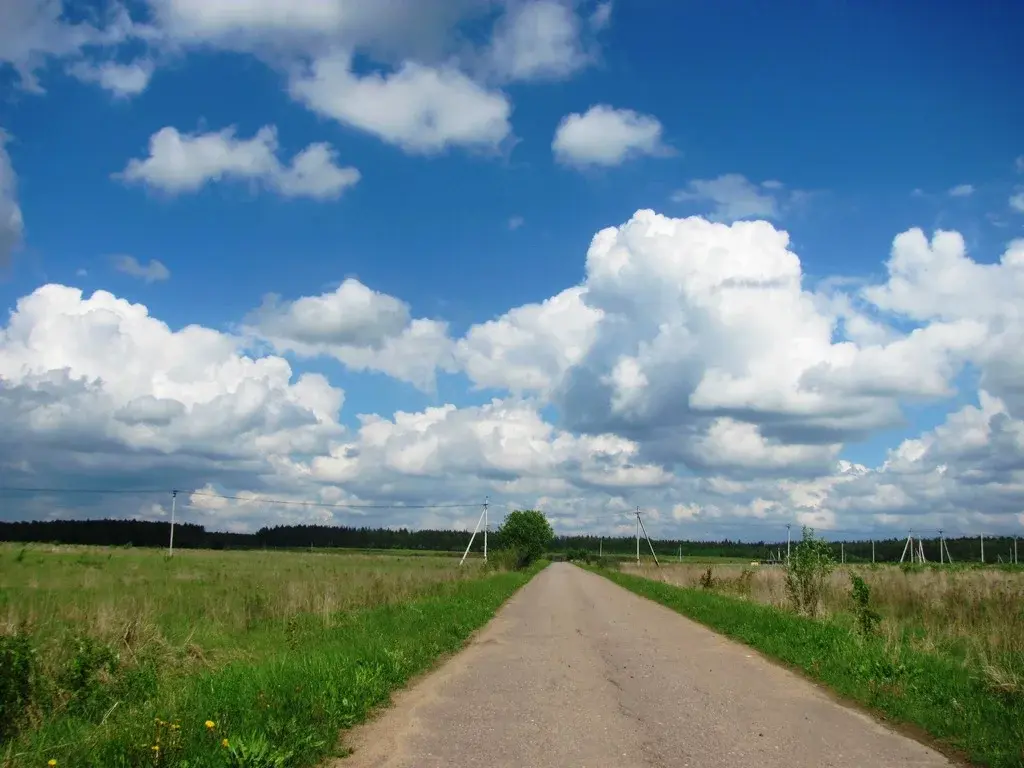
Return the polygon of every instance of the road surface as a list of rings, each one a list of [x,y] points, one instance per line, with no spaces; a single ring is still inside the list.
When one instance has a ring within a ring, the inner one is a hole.
[[[466,649],[396,698],[393,707],[346,736],[354,754],[335,763],[335,768],[527,767],[531,768],[689,766],[696,768],[795,768],[911,766],[926,768],[952,765],[935,751],[891,731],[865,715],[834,702],[816,686],[663,607],[635,595],[600,577],[563,562],[546,568],[509,601]]]

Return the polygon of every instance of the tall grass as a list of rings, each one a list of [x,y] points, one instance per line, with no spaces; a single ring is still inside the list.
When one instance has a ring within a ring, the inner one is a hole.
[[[871,606],[882,616],[878,630],[892,643],[910,642],[921,650],[933,650],[958,657],[988,670],[994,677],[1024,694],[1024,569],[928,565],[902,568],[890,565],[866,566],[842,566],[831,574],[821,598],[824,613],[842,621],[852,609],[850,573],[860,576],[870,588]],[[714,589],[777,607],[786,607],[785,571],[779,567],[683,565],[679,564],[624,566],[623,571],[685,587],[700,588],[710,566]]]
[[[50,759],[77,766],[247,766],[303,765],[335,749],[337,729],[358,720],[391,690],[442,653],[456,649],[530,574],[485,572],[477,560],[461,568],[450,558],[368,556],[291,553],[181,551],[172,560],[153,550],[0,546],[0,657],[31,666],[30,679],[0,670],[0,719],[17,710],[5,733],[0,729],[0,765],[44,765]]]

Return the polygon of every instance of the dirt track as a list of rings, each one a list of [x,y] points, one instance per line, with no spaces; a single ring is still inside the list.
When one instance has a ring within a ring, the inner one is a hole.
[[[837,704],[812,684],[667,609],[569,564],[553,564],[518,593],[467,649],[396,698],[394,707],[348,736],[354,755],[336,762],[336,768],[427,768],[445,766],[564,768],[571,766],[671,766],[714,767],[935,766],[951,765],[942,755],[887,729],[865,715]]]

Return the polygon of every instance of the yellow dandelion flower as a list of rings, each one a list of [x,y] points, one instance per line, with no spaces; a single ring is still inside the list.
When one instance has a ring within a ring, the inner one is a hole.
[[[229,746],[229,742],[227,738],[223,738],[221,742],[223,748],[224,746],[225,748]]]
[[[208,729],[212,729],[216,726],[215,725],[214,721],[210,720],[206,720],[208,721],[205,721],[205,727]]]
[[[155,752],[159,752],[160,748],[159,745],[154,745],[150,748]]]
[[[57,760],[55,759],[49,759],[47,765],[52,767],[57,765]]]

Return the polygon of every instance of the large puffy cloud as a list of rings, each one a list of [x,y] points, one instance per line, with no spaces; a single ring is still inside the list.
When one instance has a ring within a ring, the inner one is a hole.
[[[150,137],[149,156],[143,159],[132,159],[116,177],[128,183],[142,183],[152,188],[171,194],[196,191],[209,182],[224,180],[241,180],[263,184],[287,197],[307,197],[324,200],[338,197],[344,190],[360,181],[360,172],[352,167],[340,167],[335,163],[336,153],[328,144],[312,143],[296,155],[289,165],[283,165],[277,156],[278,145],[276,128],[265,125],[250,139],[237,138],[235,127],[202,134],[183,134],[173,127],[164,127]]]
[[[0,128],[0,268],[5,267],[10,261],[12,254],[22,239],[24,228],[23,219],[17,196],[17,178],[9,155],[5,146],[8,140],[7,135]]]
[[[285,302],[275,295],[266,296],[262,305],[246,319],[249,334],[268,341],[279,352],[291,352],[304,357],[332,356],[354,370],[379,371],[429,390],[433,388],[436,369],[453,370],[452,345],[444,322],[424,318],[412,319],[409,306],[400,300],[368,288],[357,280],[350,278],[341,283],[335,291]]]
[[[712,419],[724,417],[757,425],[763,437],[794,444],[832,444],[899,422],[898,396],[946,395],[962,352],[984,336],[984,325],[969,319],[938,322],[913,334],[871,344],[835,340],[839,318],[814,294],[803,288],[800,260],[789,248],[788,235],[763,221],[717,224],[700,218],[672,219],[644,210],[621,227],[604,230],[595,237],[587,255],[586,304],[602,313],[595,340],[585,358],[569,373],[561,398],[569,423],[584,429],[616,428],[650,433],[652,447],[674,454],[671,428],[710,424]]]
[[[318,374],[295,376],[289,364],[280,357],[251,358],[241,353],[242,340],[203,327],[189,326],[176,331],[149,315],[147,309],[99,290],[87,298],[76,288],[47,284],[20,300],[0,334],[0,409],[2,413],[4,457],[18,457],[17,469],[42,485],[75,486],[74,477],[107,478],[160,480],[158,484],[195,483],[232,478],[253,484],[282,455],[322,453],[342,430],[337,419],[344,393]]]
[[[662,125],[657,118],[627,109],[617,109],[605,104],[591,106],[585,113],[571,113],[563,118],[557,127],[552,146],[556,161],[578,167],[616,166],[630,159],[641,156],[665,156],[673,151],[662,141]]]

